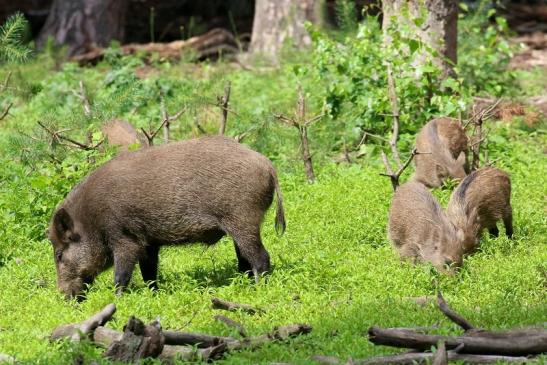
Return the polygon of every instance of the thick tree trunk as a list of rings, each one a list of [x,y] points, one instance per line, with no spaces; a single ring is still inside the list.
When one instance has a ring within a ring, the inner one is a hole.
[[[283,45],[287,42],[295,48],[299,49],[311,45],[311,39],[304,26],[305,21],[315,22],[320,20],[320,8],[323,4],[323,0],[256,0],[251,45],[251,51],[254,53],[261,53],[275,57],[279,52]]]
[[[391,25],[391,21],[395,19],[398,22],[405,22],[407,26],[414,30],[416,37],[433,48],[441,55],[433,61],[443,70],[443,77],[453,74],[453,67],[457,62],[457,32],[458,2],[454,0],[383,0],[383,28],[386,29]],[[419,17],[425,5],[425,22],[418,28],[411,19],[403,19],[402,8],[408,4],[409,10],[409,14],[414,17]]]
[[[49,37],[52,37],[55,45],[68,46],[68,56],[86,53],[95,46],[106,46],[113,40],[123,41],[125,24],[125,17],[128,4],[128,0],[55,0],[52,6],[46,22],[38,38],[38,44],[41,48]]]

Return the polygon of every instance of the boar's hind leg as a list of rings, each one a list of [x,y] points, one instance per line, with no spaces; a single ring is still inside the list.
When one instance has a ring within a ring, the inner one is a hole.
[[[237,244],[234,242],[235,249],[238,261],[238,271],[243,273],[247,272],[252,273],[252,267],[250,263],[241,253],[240,249],[239,249]]]
[[[254,227],[250,228],[239,228],[227,229],[228,233],[234,240],[236,248],[236,252],[239,261],[238,264],[240,270],[252,271],[256,281],[258,282],[260,274],[270,271],[270,260],[269,255],[262,243],[260,236],[260,229],[258,224]]]
[[[139,261],[139,265],[143,280],[148,283],[149,288],[153,290],[157,290],[158,288],[156,280],[157,280],[157,276],[159,255],[159,246],[154,245],[152,246],[148,246],[145,248],[146,254],[142,255]]]
[[[512,211],[510,210],[503,219],[504,224],[506,232],[506,235],[510,238],[512,238],[513,234],[512,214]]]

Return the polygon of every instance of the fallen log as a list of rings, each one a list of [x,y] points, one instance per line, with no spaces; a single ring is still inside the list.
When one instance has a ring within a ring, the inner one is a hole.
[[[264,310],[256,308],[250,305],[245,304],[241,304],[227,301],[217,298],[212,298],[211,300],[213,308],[235,312],[240,310],[246,312],[250,314],[263,313]]]
[[[166,43],[127,44],[120,47],[122,55],[127,55],[140,53],[146,55],[150,55],[154,54],[164,59],[175,60],[179,60],[184,52],[195,54],[197,59],[202,60],[208,58],[213,58],[228,54],[233,54],[239,51],[235,37],[228,31],[221,28],[215,28],[204,34],[184,40],[180,40]],[[106,49],[98,47],[86,53],[72,57],[71,60],[79,63],[79,65],[94,64],[103,59]]]
[[[227,343],[236,341],[236,339],[231,337],[215,336],[206,334],[198,333],[190,333],[167,330],[163,332],[165,339],[165,344],[172,345],[190,345],[199,347],[204,348],[218,345],[222,343]]]
[[[389,329],[384,329],[373,326],[368,331],[368,337],[371,342],[377,345],[383,345],[404,348],[409,348],[421,350],[428,350],[431,346],[435,346],[440,341],[444,341],[447,349],[453,349],[463,344],[462,352],[469,354],[502,355],[512,356],[531,355],[540,354],[547,351],[547,331],[537,329],[512,331],[496,333],[487,331],[474,333],[470,335],[454,336],[429,335],[405,331]]]
[[[82,339],[91,336],[96,328],[103,325],[111,319],[116,310],[115,304],[111,303],[104,307],[102,310],[83,322],[79,323],[58,326],[52,333],[49,340],[54,341],[63,338],[69,337],[72,342],[78,342]]]
[[[332,356],[315,356],[311,359],[322,365],[342,365],[350,363],[354,365],[412,365],[431,364],[436,354],[429,352],[409,352],[400,354],[376,357],[365,359],[352,359],[348,361]],[[453,351],[447,351],[447,357],[448,361],[460,361],[467,364],[493,364],[502,362],[507,363],[525,363],[534,362],[535,358],[505,356],[487,355],[482,355],[460,354]]]
[[[164,346],[164,339],[159,321],[154,321],[148,325],[144,325],[142,321],[132,316],[124,327],[124,331],[121,339],[112,342],[103,355],[107,358],[112,360],[126,362],[134,362],[149,357],[156,358],[161,354]]]
[[[226,343],[220,343],[222,344],[205,348],[196,348],[188,346],[165,345],[162,352],[159,357],[162,360],[171,360],[196,361],[207,361],[219,358],[223,356],[226,351]]]

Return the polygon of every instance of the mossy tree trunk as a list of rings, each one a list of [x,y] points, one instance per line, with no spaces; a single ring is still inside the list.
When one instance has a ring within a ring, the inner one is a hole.
[[[94,45],[103,47],[108,45],[113,40],[123,41],[125,24],[125,18],[128,6],[128,0],[54,0],[45,24],[38,37],[38,45],[43,47],[48,37],[52,37],[55,45],[67,46],[68,57],[84,53],[90,50]]]
[[[307,21],[316,22],[320,21],[321,15],[321,8],[324,4],[324,0],[256,0],[251,43],[251,51],[254,53],[261,53],[273,57],[277,56],[282,47],[287,43],[297,49],[301,49],[311,44],[311,39],[303,24]]]
[[[455,0],[382,0],[383,20],[383,28],[386,29],[390,26],[392,21],[404,22],[416,33],[416,38],[429,45],[439,53],[440,57],[436,58],[434,61],[442,70],[443,77],[453,74],[453,65],[457,65],[457,34],[458,2]],[[403,17],[403,8],[408,5],[409,9],[408,14],[412,17],[418,18],[423,16],[425,21],[419,27],[412,21],[415,19],[407,19]]]

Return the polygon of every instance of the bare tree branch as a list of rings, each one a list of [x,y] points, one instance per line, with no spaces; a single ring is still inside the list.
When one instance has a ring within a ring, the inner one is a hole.
[[[241,304],[227,301],[217,298],[212,298],[211,301],[214,309],[220,309],[230,311],[236,311],[240,310],[246,312],[250,314],[262,313],[265,311],[246,304]]]
[[[225,85],[224,90],[224,94],[222,97],[218,97],[218,106],[221,108],[222,112],[221,124],[219,130],[219,135],[224,135],[225,133],[227,121],[228,114],[228,110],[231,88],[231,84],[229,80]]]
[[[391,103],[393,121],[392,130],[392,135],[391,139],[389,143],[392,151],[393,156],[399,168],[402,166],[399,154],[397,148],[397,143],[399,135],[399,111],[398,100],[396,92],[396,87],[392,69],[391,64],[388,63],[387,70],[388,86],[388,90]]]
[[[396,190],[399,185],[399,179],[401,175],[404,171],[409,165],[413,159],[417,154],[423,154],[425,153],[418,152],[416,148],[413,148],[411,154],[404,164],[400,165],[398,170],[394,173],[384,152],[382,152],[382,159],[386,169],[387,173],[385,174],[381,173],[380,175],[390,177],[394,191]]]
[[[49,128],[41,122],[37,121],[38,125],[44,129],[48,133],[52,136],[53,141],[62,145],[69,147],[76,147],[83,150],[95,150],[104,142],[104,138],[95,144],[91,145],[79,142],[69,137],[62,135],[61,132],[67,131],[67,129],[59,131],[54,131]],[[60,141],[65,141],[70,143],[70,145],[64,144]]]
[[[292,118],[279,114],[274,114],[274,117],[279,121],[289,126],[295,127],[298,131],[301,143],[300,146],[301,157],[303,161],[307,177],[310,184],[315,182],[315,174],[313,169],[312,158],[309,148],[309,142],[307,134],[307,128],[312,124],[323,118],[324,114],[318,115],[310,119],[306,119],[306,106],[305,95],[300,84],[298,86],[298,91],[296,111],[295,116]]]
[[[9,103],[4,110],[0,116],[0,121],[2,120],[8,115],[9,111],[13,105],[13,103]]]

